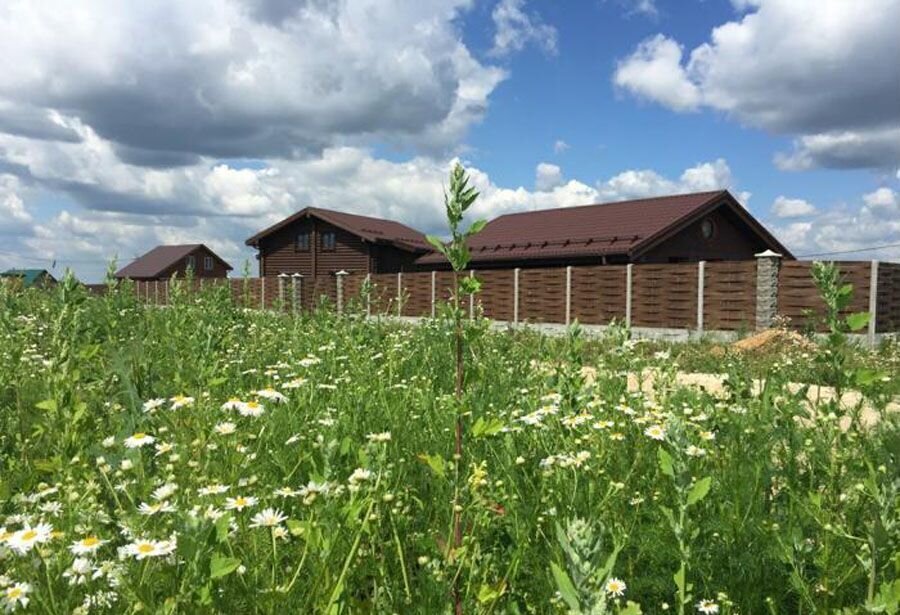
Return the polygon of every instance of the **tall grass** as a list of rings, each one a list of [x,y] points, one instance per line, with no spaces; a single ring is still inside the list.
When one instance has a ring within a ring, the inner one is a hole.
[[[728,391],[720,396],[676,385],[674,354],[650,354],[616,330],[598,342],[587,343],[575,327],[565,339],[551,339],[525,332],[492,332],[481,320],[463,321],[467,342],[465,458],[455,458],[456,370],[451,330],[440,320],[408,327],[350,310],[342,316],[324,311],[299,317],[241,309],[217,289],[194,295],[180,288],[167,308],[141,306],[126,287],[92,298],[70,279],[51,292],[0,290],[0,600],[4,607],[44,613],[135,612],[445,613],[453,609],[452,589],[457,586],[462,610],[473,613],[823,613],[896,612],[900,590],[900,432],[897,414],[883,413],[875,426],[839,420],[854,411],[831,401],[812,406],[786,386],[804,360],[811,371],[828,349],[792,358],[794,367],[766,365],[761,394],[739,384],[747,371],[734,362]],[[652,395],[629,391],[626,376],[652,366],[661,374]],[[454,500],[462,506],[461,546],[448,550]],[[596,377],[586,377],[581,365],[596,367]],[[877,412],[883,400],[873,393],[870,400]]]

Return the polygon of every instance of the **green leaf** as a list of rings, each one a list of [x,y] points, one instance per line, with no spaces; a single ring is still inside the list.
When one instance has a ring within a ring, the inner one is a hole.
[[[687,501],[687,505],[690,506],[702,500],[709,492],[711,484],[711,477],[706,477],[696,482],[691,488],[688,494]]]
[[[495,601],[501,597],[505,593],[506,585],[506,581],[501,581],[496,587],[486,584],[481,584],[477,597],[480,604],[487,604]]]
[[[493,418],[486,422],[483,417],[479,417],[473,426],[472,431],[474,438],[491,436],[501,432],[505,428],[505,424],[499,418]]]
[[[550,562],[551,570],[559,592],[563,599],[572,611],[580,612],[580,606],[575,588],[567,573],[554,562]]]
[[[662,473],[674,479],[675,474],[674,473],[673,460],[671,456],[664,448],[661,447],[657,449],[658,464]]]
[[[482,231],[487,224],[487,220],[483,219],[479,219],[472,223],[466,233],[466,237],[470,237]]]
[[[220,516],[215,522],[216,536],[216,540],[221,543],[228,541],[228,535],[231,518],[231,516],[227,514]]]
[[[673,579],[677,589],[679,593],[683,593],[685,589],[685,573],[686,573],[684,565],[682,564],[678,571],[673,575]]]
[[[287,527],[291,535],[296,537],[304,534],[305,530],[305,524],[299,520],[293,519],[288,519],[286,522]]]
[[[229,557],[217,553],[212,556],[210,563],[210,579],[217,579],[228,575],[235,571],[241,564],[241,560],[237,558]]]
[[[423,462],[437,475],[441,478],[445,478],[446,473],[445,470],[445,463],[442,457],[438,455],[431,455],[423,453],[416,456],[418,459]]]
[[[629,600],[624,608],[619,611],[619,615],[642,615],[642,611],[639,604]]]
[[[55,412],[58,409],[56,401],[52,399],[48,399],[37,403],[35,406],[38,409]]]
[[[447,256],[447,250],[445,245],[443,241],[439,238],[435,236],[431,235],[426,235],[426,239],[437,251],[446,256]]]
[[[851,331],[857,331],[866,327],[869,323],[871,316],[869,312],[859,312],[848,315],[845,320],[848,327]]]

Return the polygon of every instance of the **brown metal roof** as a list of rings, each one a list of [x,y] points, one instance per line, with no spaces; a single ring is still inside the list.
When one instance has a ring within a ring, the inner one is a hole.
[[[716,206],[725,203],[731,207],[768,242],[784,254],[790,254],[724,190],[715,191],[518,213],[503,215],[491,221],[469,244],[473,262],[501,260],[520,260],[617,255],[634,255]],[[437,253],[430,253],[418,259],[417,264],[435,264],[445,262],[446,258]]]
[[[343,212],[312,207],[308,207],[269,227],[246,240],[246,245],[257,246],[261,239],[283,228],[301,218],[310,216],[318,218],[373,243],[387,243],[408,251],[418,252],[431,250],[424,234],[398,222]]]
[[[201,248],[205,249],[215,258],[225,265],[226,269],[231,270],[231,266],[203,244],[186,244],[184,245],[162,245],[154,248],[121,269],[115,274],[117,278],[127,278],[138,279],[159,277],[169,268],[187,256]]]

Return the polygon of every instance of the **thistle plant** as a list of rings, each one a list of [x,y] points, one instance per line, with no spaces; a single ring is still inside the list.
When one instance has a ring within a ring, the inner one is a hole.
[[[479,193],[469,182],[469,178],[463,166],[458,163],[451,169],[449,188],[443,195],[450,237],[447,243],[434,236],[427,237],[430,244],[450,261],[454,276],[452,303],[449,315],[454,334],[456,416],[454,457],[457,477],[453,504],[452,541],[447,540],[453,551],[459,550],[462,545],[461,505],[459,499],[459,468],[462,464],[463,446],[464,345],[464,322],[465,314],[460,301],[462,296],[470,297],[480,290],[480,282],[475,276],[460,276],[471,260],[467,241],[486,226],[486,220],[476,220],[464,232],[460,227],[465,213],[478,198]],[[462,613],[462,603],[457,578],[453,580],[453,599],[456,613]]]

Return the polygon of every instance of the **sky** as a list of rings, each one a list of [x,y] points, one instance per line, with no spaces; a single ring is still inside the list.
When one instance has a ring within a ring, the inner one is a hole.
[[[205,243],[233,265],[236,276],[255,259],[243,240],[297,210],[313,205],[400,220],[424,232],[440,233],[443,227],[442,189],[452,163],[462,161],[481,192],[472,217],[685,192],[728,189],[796,254],[900,261],[900,36],[900,0],[466,0],[149,0],[134,4],[114,0],[5,0],[0,9],[0,267],[42,267],[60,276],[67,267],[88,283],[100,280],[113,258],[120,267],[159,243]]]

